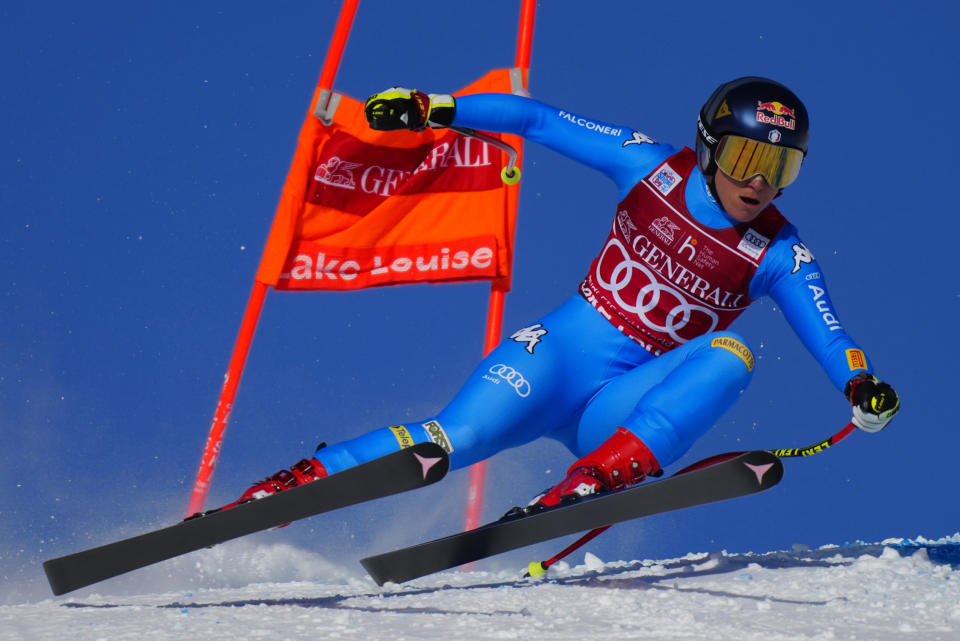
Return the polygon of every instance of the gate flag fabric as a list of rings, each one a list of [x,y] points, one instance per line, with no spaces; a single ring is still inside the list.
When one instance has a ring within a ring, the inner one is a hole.
[[[407,283],[490,280],[498,287],[509,291],[513,237],[517,204],[517,186],[506,186],[499,176],[507,157],[501,150],[478,139],[448,129],[384,132],[370,130],[363,114],[364,103],[335,92],[317,118],[317,103],[328,97],[318,90],[303,128],[257,274],[257,280],[278,290],[348,290]],[[456,94],[523,91],[519,69],[494,70]],[[519,136],[496,136],[520,150]]]

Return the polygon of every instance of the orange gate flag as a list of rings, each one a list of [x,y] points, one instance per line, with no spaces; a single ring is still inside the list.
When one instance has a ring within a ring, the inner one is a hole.
[[[505,291],[509,289],[518,188],[505,185],[500,176],[507,155],[492,145],[449,129],[381,132],[370,129],[363,114],[364,103],[339,94],[316,90],[282,194],[256,279],[279,290],[348,290],[405,283],[489,280]],[[490,92],[523,93],[521,69],[499,69],[490,72],[455,95]],[[520,137],[505,135],[497,136],[520,151]]]

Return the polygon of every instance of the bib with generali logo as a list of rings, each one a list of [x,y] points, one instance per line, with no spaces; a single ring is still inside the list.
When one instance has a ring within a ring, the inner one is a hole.
[[[607,241],[580,287],[581,294],[620,330],[657,356],[704,333],[726,329],[751,302],[748,295],[749,285],[769,244],[787,221],[771,204],[751,222],[714,230],[699,224],[686,206],[684,195],[686,184],[696,164],[695,151],[685,148],[661,164],[635,186],[620,204]]]

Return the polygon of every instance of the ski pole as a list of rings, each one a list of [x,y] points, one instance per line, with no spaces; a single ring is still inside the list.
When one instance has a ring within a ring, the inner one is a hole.
[[[518,157],[518,152],[514,147],[498,138],[486,133],[463,127],[452,126],[451,129],[463,135],[475,138],[490,145],[495,147],[508,154],[508,160],[507,164],[501,171],[501,180],[507,185],[513,185],[519,182],[520,178],[520,170],[516,165]]]
[[[536,578],[543,575],[549,567],[570,554],[610,528],[612,524],[593,529],[560,552],[549,559],[542,561],[530,563],[524,576]]]
[[[543,575],[549,567],[578,549],[613,526],[608,525],[593,529],[549,559],[542,561],[530,563],[524,576],[536,578]],[[854,431],[855,427],[851,422],[835,434],[808,447],[770,450],[775,456],[782,458],[805,457],[821,452],[844,439]],[[697,462],[677,472],[671,476],[676,476],[713,465],[739,456],[745,452],[730,452],[712,456]]]

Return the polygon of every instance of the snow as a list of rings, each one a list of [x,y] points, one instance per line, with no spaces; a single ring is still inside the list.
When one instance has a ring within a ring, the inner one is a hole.
[[[696,641],[811,640],[917,641],[960,640],[960,534],[941,539],[892,539],[876,544],[850,544],[756,554],[692,553],[677,559],[605,562],[587,551],[578,565],[558,564],[541,580],[521,579],[518,570],[448,571],[405,584],[379,587],[354,567],[293,546],[239,541],[188,555],[63,597],[0,606],[0,640],[68,639],[72,641],[190,639],[390,639],[394,640],[561,639],[643,639]]]

